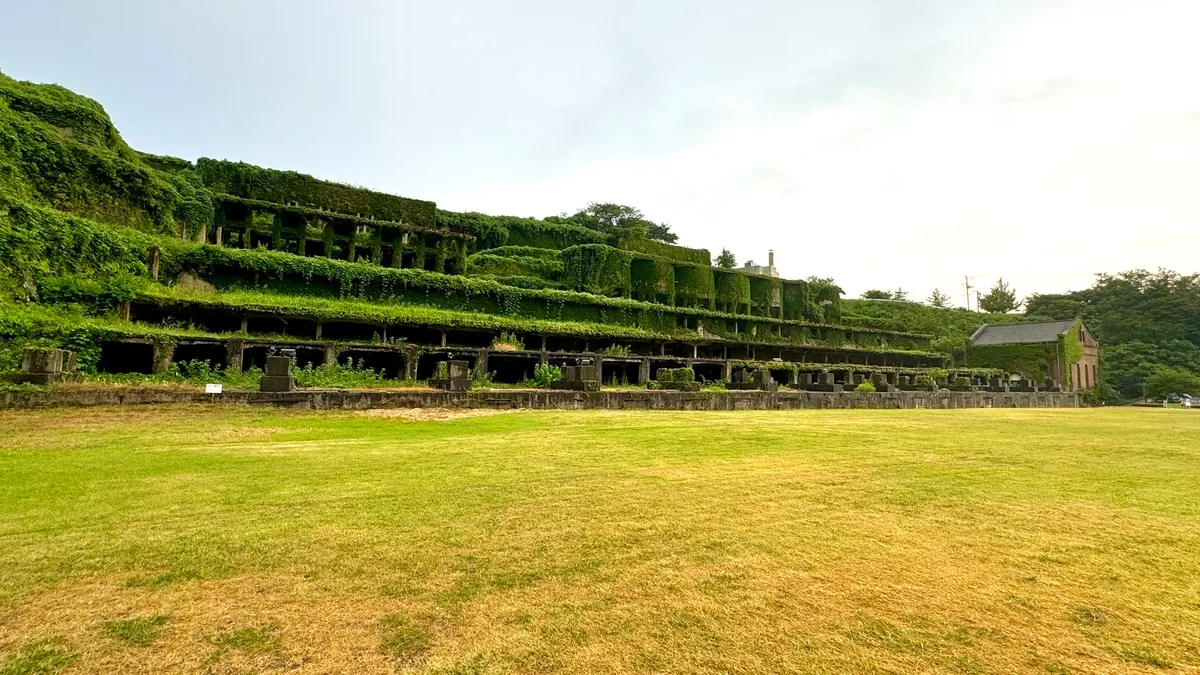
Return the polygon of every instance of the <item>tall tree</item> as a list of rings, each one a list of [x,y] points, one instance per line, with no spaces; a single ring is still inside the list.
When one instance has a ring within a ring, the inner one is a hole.
[[[724,247],[715,261],[715,266],[724,269],[734,269],[737,263],[734,254]]]
[[[1020,305],[1017,299],[1015,291],[1001,277],[987,294],[979,297],[978,301],[980,310],[991,313],[1006,313],[1016,310]]]
[[[679,238],[671,232],[669,225],[657,223],[646,219],[642,212],[634,207],[612,203],[603,203],[593,202],[566,220],[603,233],[624,236],[643,237],[667,243],[675,243]]]
[[[891,295],[891,299],[899,301],[906,301],[909,293],[901,288],[897,288]]]
[[[1166,394],[1179,394],[1200,395],[1200,377],[1180,368],[1161,368],[1151,375],[1145,381],[1145,387],[1146,395],[1152,398],[1160,398]]]
[[[938,308],[947,308],[951,306],[951,299],[949,295],[942,293],[939,289],[935,288],[932,292],[930,297],[926,301],[930,306]]]

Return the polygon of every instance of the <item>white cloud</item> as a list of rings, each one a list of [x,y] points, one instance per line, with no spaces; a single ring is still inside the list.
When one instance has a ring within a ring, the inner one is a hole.
[[[1200,171],[1200,91],[1194,87],[1195,56],[1187,26],[1199,23],[1200,7],[1189,3],[1085,3],[1063,5],[1041,14],[1007,18],[985,33],[980,44],[956,44],[956,57],[926,81],[890,83],[844,89],[813,106],[796,109],[757,106],[754,89],[743,86],[709,94],[708,107],[721,110],[722,121],[688,147],[584,164],[536,181],[520,181],[470,196],[494,210],[530,214],[543,204],[559,211],[596,199],[625,201],[673,224],[688,243],[759,259],[773,246],[785,274],[833,276],[854,294],[868,287],[905,287],[923,298],[935,285],[961,299],[962,276],[973,275],[985,286],[1002,275],[1023,291],[1056,291],[1089,285],[1093,272],[1164,266],[1193,271],[1200,248],[1200,193],[1193,184]]]

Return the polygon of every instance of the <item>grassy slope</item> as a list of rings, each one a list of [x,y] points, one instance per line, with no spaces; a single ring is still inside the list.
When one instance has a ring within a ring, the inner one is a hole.
[[[70,672],[273,672],[385,672],[399,664],[420,672],[500,672],[566,669],[582,672],[1153,672],[1155,662],[1193,670],[1200,662],[1200,515],[1193,487],[1200,482],[1199,413],[1128,409],[736,413],[694,414],[614,412],[530,413],[419,423],[359,414],[186,407],[1,414],[0,475],[0,651],[12,664],[73,661]]]

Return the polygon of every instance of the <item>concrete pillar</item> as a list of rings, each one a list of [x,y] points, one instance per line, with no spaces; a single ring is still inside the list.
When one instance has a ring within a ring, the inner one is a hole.
[[[723,372],[722,379],[728,382],[732,381],[732,365],[730,361],[726,360],[723,365]]]
[[[649,356],[641,359],[639,366],[637,384],[641,385],[645,385],[650,381],[651,367],[651,362]]]
[[[159,269],[161,254],[159,247],[155,246],[150,246],[148,253],[147,265],[151,276],[154,280],[158,280],[159,276]]]
[[[444,348],[447,346],[447,331],[441,331],[440,346]]]
[[[243,371],[243,357],[244,343],[240,338],[226,341],[226,370],[230,372],[239,373]]]
[[[173,358],[175,346],[173,342],[154,343],[154,359],[152,369],[153,374],[162,374],[168,371]]]
[[[419,352],[415,351],[403,351],[404,380],[415,381],[417,378],[417,370],[418,366]]]
[[[118,303],[117,308],[118,317],[122,320],[129,321],[131,316],[131,302],[127,301]]]
[[[329,365],[333,365],[337,363],[338,355],[338,349],[336,345],[332,343],[326,343],[324,346],[324,352],[323,363]]]
[[[478,351],[475,369],[477,373],[485,375],[489,373],[488,364],[489,349],[483,348]]]
[[[221,225],[217,225],[215,229],[215,237],[214,241],[216,246],[222,246],[223,231],[223,227]]]
[[[322,337],[323,327],[323,323],[320,319],[316,322],[315,339],[320,341]]]
[[[240,333],[248,333],[248,315],[244,313],[241,317],[241,322]]]

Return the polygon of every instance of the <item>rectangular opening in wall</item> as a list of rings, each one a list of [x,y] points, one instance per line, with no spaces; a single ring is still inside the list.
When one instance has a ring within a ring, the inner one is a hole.
[[[693,363],[693,369],[696,375],[697,380],[703,382],[710,382],[720,380],[723,376],[724,369],[722,364],[706,363]]]
[[[602,383],[607,386],[636,385],[638,381],[638,375],[641,363],[634,362],[612,361],[606,359],[601,362],[602,376]]]
[[[510,355],[491,353],[488,358],[487,366],[489,373],[493,374],[493,381],[502,384],[517,384],[533,377],[534,369],[540,361],[538,357],[529,355]]]
[[[310,347],[296,347],[296,357],[295,362],[298,367],[303,368],[307,366],[314,368],[321,366],[324,362],[325,354],[323,349]]]
[[[322,339],[367,342],[376,342],[381,341],[382,327],[368,324],[353,322],[327,322],[323,324]]]
[[[401,339],[408,344],[441,346],[441,331],[429,328],[402,326],[389,326],[387,330],[389,340],[397,341]]]
[[[207,362],[212,369],[222,368],[226,366],[228,353],[224,343],[178,343],[174,350],[172,361],[177,364],[187,364]]]
[[[403,376],[403,358],[398,352],[365,350],[356,350],[350,349],[339,352],[338,359],[340,365],[346,366],[348,361],[352,363],[354,368],[361,369],[365,368],[381,374],[384,379],[396,379]]]
[[[101,352],[97,370],[103,373],[134,373],[149,374],[153,373],[154,357],[154,348],[152,344],[116,341],[109,341],[101,343]]]
[[[484,348],[490,346],[495,336],[492,332],[476,331],[456,330],[447,332],[447,345],[472,348]]]
[[[266,360],[270,348],[263,346],[257,346],[253,347],[246,347],[243,351],[243,372],[255,367],[261,370],[265,370]]]

